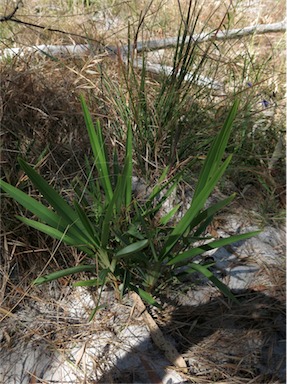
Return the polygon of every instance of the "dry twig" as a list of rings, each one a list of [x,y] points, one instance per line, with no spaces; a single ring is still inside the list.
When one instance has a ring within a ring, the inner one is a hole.
[[[132,292],[132,298],[142,316],[150,331],[152,339],[156,346],[162,351],[163,351],[167,359],[175,366],[181,369],[185,373],[187,373],[187,366],[185,361],[176,349],[164,336],[162,332],[154,320],[151,316],[147,311],[146,307],[141,299],[138,294]]]

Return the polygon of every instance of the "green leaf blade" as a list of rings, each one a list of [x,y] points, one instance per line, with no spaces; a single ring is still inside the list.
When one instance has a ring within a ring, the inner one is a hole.
[[[191,263],[190,266],[192,267],[185,272],[191,272],[196,271],[200,273],[209,279],[225,296],[235,302],[237,302],[237,300],[230,290],[227,285],[220,281],[206,266],[199,264],[195,263]]]
[[[177,224],[166,241],[160,256],[163,259],[170,253],[172,249],[178,241],[184,234],[191,225],[193,221],[200,211],[202,210],[207,199],[210,195],[218,181],[225,171],[231,159],[229,156],[213,176],[206,184],[205,186],[196,197],[193,197],[192,202],[190,207],[182,218]]]
[[[131,126],[129,123],[128,127],[126,145],[126,154],[125,163],[127,164],[125,174],[124,174],[126,189],[125,187],[126,192],[125,199],[125,206],[128,208],[130,206],[132,198],[132,131]]]
[[[46,200],[48,201],[58,214],[62,221],[64,225],[69,226],[75,237],[81,239],[82,243],[90,241],[86,234],[85,228],[82,225],[77,214],[59,194],[30,166],[23,159],[19,158],[18,161],[21,167],[25,172],[33,183],[41,193]]]
[[[147,240],[142,240],[129,245],[125,247],[116,253],[116,257],[119,258],[130,256],[139,252],[148,246],[149,242],[149,240],[145,239]]]
[[[16,216],[18,219],[27,225],[56,239],[63,242],[68,245],[73,246],[79,249],[87,254],[87,255],[92,256],[94,255],[94,250],[93,252],[92,247],[90,247],[85,243],[80,243],[79,239],[72,237],[74,236],[69,233],[69,227],[67,227],[65,231],[62,231],[50,226],[37,221],[25,218],[20,216]]]
[[[179,263],[186,262],[190,259],[205,252],[222,247],[229,245],[236,242],[248,239],[259,234],[262,231],[255,231],[249,233],[231,236],[223,239],[215,240],[211,242],[184,252],[172,258],[167,264],[168,265],[174,265]]]
[[[61,226],[61,218],[52,211],[42,204],[35,199],[31,197],[17,188],[9,184],[2,180],[0,180],[0,188],[4,191],[11,197],[25,208],[35,215],[41,220],[51,226],[55,227],[55,228],[59,227],[64,228],[64,226]]]
[[[235,118],[238,108],[239,104],[239,100],[235,100],[235,101],[223,126],[221,130],[214,140],[203,165],[195,191],[194,198],[196,198],[210,178],[220,165],[227,145],[228,140],[230,136],[233,122]]]
[[[100,181],[104,189],[107,200],[110,201],[113,196],[113,192],[109,173],[107,164],[108,162],[106,156],[105,148],[100,125],[98,121],[96,127],[94,127],[91,116],[83,96],[80,96],[80,99],[86,125],[94,157],[95,164],[97,169],[99,173]]]
[[[76,211],[76,212],[82,224],[86,231],[86,236],[92,244],[98,247],[100,246],[99,241],[94,232],[93,227],[85,212],[80,206],[77,202],[74,203]]]
[[[95,272],[95,266],[91,265],[79,265],[77,266],[58,271],[52,273],[41,277],[39,277],[33,281],[33,285],[38,285],[55,280],[56,280],[63,277],[77,273],[84,272]]]

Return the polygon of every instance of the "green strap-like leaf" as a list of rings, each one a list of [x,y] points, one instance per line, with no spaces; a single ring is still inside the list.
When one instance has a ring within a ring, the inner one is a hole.
[[[125,172],[124,176],[125,180],[125,187],[126,185],[125,192],[125,205],[127,209],[130,205],[131,204],[132,192],[132,131],[131,126],[129,123],[128,127],[126,143],[126,155],[125,159],[126,167],[124,167]]]
[[[22,159],[20,157],[18,160],[21,167],[35,186],[41,192],[44,197],[52,206],[61,218],[63,220],[63,224],[69,225],[71,233],[83,243],[89,242],[89,238],[86,233],[85,229],[79,219],[76,213],[68,204],[47,182],[30,166]]]
[[[96,246],[96,247],[100,247],[99,240],[94,232],[92,225],[85,212],[76,201],[74,204],[74,205],[79,218],[82,224],[85,228],[86,232],[86,236],[89,237],[90,242]]]
[[[239,100],[236,100],[233,105],[225,122],[222,129],[216,137],[209,151],[200,173],[197,185],[195,190],[194,199],[199,194],[213,174],[218,168],[222,160],[230,135],[232,127],[233,122],[237,112],[239,104]]]
[[[16,216],[18,219],[27,225],[48,235],[56,239],[61,241],[66,244],[69,245],[76,247],[90,256],[94,256],[94,251],[90,248],[88,247],[86,243],[82,244],[77,238],[75,238],[69,233],[70,229],[68,226],[64,232],[52,227],[34,220],[28,219],[20,216]]]
[[[116,257],[119,258],[120,258],[133,255],[147,247],[149,243],[149,240],[142,240],[137,242],[136,242],[125,247],[116,253]]]
[[[189,265],[192,267],[185,272],[192,272],[196,271],[199,272],[209,279],[224,295],[232,300],[232,301],[237,302],[237,300],[228,287],[228,286],[223,283],[205,266],[200,264],[192,263]]]
[[[119,288],[121,297],[122,299],[124,295],[127,291],[128,290],[131,279],[131,274],[129,270],[125,269],[123,272],[122,281],[122,283]]]
[[[163,259],[170,253],[172,249],[178,241],[184,234],[190,226],[190,225],[203,207],[207,199],[210,195],[218,181],[225,171],[232,157],[228,157],[225,161],[214,174],[212,178],[207,182],[205,186],[195,198],[193,197],[190,207],[182,218],[179,222],[175,227],[167,239],[160,256],[161,259]]]
[[[137,293],[144,301],[153,306],[155,306],[161,309],[162,309],[161,305],[147,292],[140,288],[135,286],[132,284],[130,284],[129,287],[129,289]]]
[[[149,197],[149,200],[153,200],[160,192],[166,185],[166,183],[164,183],[164,179],[165,180],[170,169],[170,166],[167,166],[163,171],[159,179],[157,184],[154,187]]]
[[[218,202],[219,203],[214,204],[203,211],[193,220],[191,224],[190,223],[191,228],[194,228],[200,225],[199,227],[194,234],[195,237],[200,236],[212,219],[217,212],[234,200],[236,194],[232,194],[232,195],[223,200]]]
[[[80,98],[85,121],[94,157],[95,164],[99,174],[101,184],[103,187],[107,198],[109,202],[113,196],[113,192],[109,173],[107,164],[108,162],[106,156],[105,148],[103,140],[99,121],[97,124],[96,129],[95,128],[91,116],[84,99],[81,95]]]
[[[207,251],[225,246],[239,241],[248,239],[259,234],[262,231],[255,231],[249,233],[231,236],[229,237],[213,241],[207,244],[192,249],[177,255],[177,256],[173,257],[167,264],[168,265],[172,265],[184,262],[186,262],[190,259]]]
[[[105,211],[105,214],[102,226],[101,235],[101,244],[103,248],[106,248],[110,237],[111,227],[110,229],[110,224],[112,220],[114,212],[115,203],[118,196],[121,185],[122,176],[118,176],[118,183],[112,198],[107,207]]]
[[[60,216],[59,216],[45,206],[44,205],[28,195],[17,188],[9,184],[2,180],[0,180],[0,188],[7,193],[11,197],[24,207],[35,215],[42,221],[55,228],[59,228],[60,229],[65,230],[65,226],[60,224],[64,222],[62,221]]]
[[[177,212],[181,205],[182,204],[178,204],[170,210],[167,214],[160,218],[160,222],[162,225],[166,225],[174,216],[176,212]]]
[[[95,266],[91,265],[79,265],[77,266],[58,271],[38,278],[33,281],[33,284],[36,285],[43,284],[43,283],[58,279],[63,277],[66,276],[81,272],[95,272]]]

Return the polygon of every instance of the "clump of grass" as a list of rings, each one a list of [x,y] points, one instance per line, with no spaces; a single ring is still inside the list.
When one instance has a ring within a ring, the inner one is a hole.
[[[199,100],[204,99],[209,94],[206,88],[197,86],[201,75],[205,72],[208,52],[212,44],[211,42],[203,51],[192,37],[198,29],[198,22],[202,9],[198,9],[197,2],[189,1],[186,16],[182,15],[178,31],[178,40],[172,61],[172,72],[168,75],[160,75],[158,81],[152,81],[146,71],[146,60],[145,53],[140,61],[142,69],[139,73],[135,68],[139,59],[132,49],[136,49],[138,30],[133,38],[129,35],[130,48],[127,54],[127,66],[120,61],[120,67],[127,95],[116,87],[110,81],[106,80],[106,88],[124,124],[128,125],[131,120],[136,127],[136,137],[138,150],[138,164],[143,167],[145,162],[149,162],[163,166],[167,164],[173,164],[188,156],[184,142],[188,140],[190,146],[196,149],[197,145],[191,138],[195,130],[192,126],[199,122],[204,123],[208,120],[208,111],[201,106]],[[186,135],[186,125],[190,125],[190,135]],[[203,32],[205,27],[198,31]],[[190,81],[185,81],[188,76]],[[214,80],[210,79],[211,85]]]
[[[107,94],[118,112],[122,122],[126,125],[132,120],[136,128],[138,140],[137,163],[145,176],[152,171],[156,173],[159,166],[170,164],[178,165],[187,158],[200,159],[210,143],[210,139],[219,128],[226,116],[234,95],[239,94],[242,99],[241,107],[230,142],[227,148],[227,153],[234,153],[234,162],[229,170],[236,191],[243,192],[248,180],[257,187],[258,196],[274,200],[274,213],[282,208],[284,199],[280,179],[284,180],[283,149],[277,162],[276,170],[271,172],[269,165],[277,144],[281,141],[284,128],[284,118],[277,115],[282,109],[282,87],[280,83],[280,73],[272,75],[272,82],[269,76],[273,70],[270,66],[275,52],[261,54],[256,47],[256,37],[245,38],[238,42],[226,42],[198,44],[188,37],[195,32],[205,32],[215,15],[208,15],[203,25],[201,21],[201,13],[207,14],[196,2],[189,2],[185,14],[181,13],[182,17],[178,35],[183,38],[182,43],[177,43],[172,61],[167,54],[165,64],[170,62],[173,68],[171,74],[151,77],[146,70],[146,64],[149,55],[144,53],[140,59],[142,69],[140,72],[133,67],[139,58],[131,49],[137,46],[137,38],[140,34],[138,30],[128,38],[131,44],[127,59],[127,65],[120,62],[119,66],[123,79],[119,90],[117,81],[112,83],[110,79],[105,82]],[[217,91],[205,86],[198,87],[197,82],[201,75],[209,76],[212,81],[220,77],[226,80],[222,83],[225,90]],[[238,26],[239,21],[230,14],[236,10],[228,8],[222,16],[216,30],[221,28],[228,30]],[[184,77],[191,72],[190,81],[186,82]],[[272,49],[280,49],[280,40],[277,47]],[[222,91],[226,97],[219,96]],[[261,210],[260,206],[253,208]],[[273,188],[278,185],[277,191]]]

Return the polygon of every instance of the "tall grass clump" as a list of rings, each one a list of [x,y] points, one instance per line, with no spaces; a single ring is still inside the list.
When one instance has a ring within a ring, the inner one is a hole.
[[[280,42],[269,52],[258,52],[258,36],[254,35],[241,39],[221,42],[213,40],[200,44],[193,36],[213,34],[215,36],[222,29],[226,31],[236,28],[236,7],[228,7],[215,29],[213,21],[214,14],[207,15],[206,7],[197,1],[189,1],[184,10],[179,2],[179,12],[181,16],[177,37],[177,43],[171,55],[171,49],[165,49],[161,74],[149,75],[149,53],[147,49],[138,53],[137,48],[140,44],[137,40],[140,34],[139,30],[144,23],[140,19],[138,28],[132,33],[130,27],[128,38],[129,43],[127,51],[119,59],[119,73],[121,77],[119,82],[104,78],[107,96],[120,116],[121,123],[116,122],[115,127],[132,123],[135,133],[137,164],[147,178],[163,166],[169,164],[175,166],[185,163],[187,158],[192,158],[201,166],[202,162],[197,160],[203,158],[215,132],[219,130],[227,116],[234,99],[238,95],[242,101],[233,133],[228,145],[228,152],[235,154],[227,175],[233,182],[234,189],[244,195],[247,184],[256,189],[261,202],[265,199],[272,200],[274,214],[284,203],[284,139],[284,121],[278,114],[282,108],[282,90],[280,72],[285,71],[279,68],[276,75],[273,61],[281,44]],[[263,206],[262,215],[267,206]],[[255,210],[261,207],[254,206]]]
[[[283,220],[278,215],[285,207],[285,185],[286,181],[285,172],[285,135],[286,129],[285,125],[284,74],[285,69],[281,67],[280,61],[276,62],[276,56],[280,55],[283,43],[281,38],[270,50],[263,52],[258,52],[258,37],[254,36],[246,46],[244,52],[240,52],[240,59],[238,59],[239,53],[234,57],[234,49],[229,52],[240,65],[233,64],[230,71],[229,86],[233,88],[235,94],[240,94],[241,102],[241,109],[234,127],[234,131],[227,149],[233,154],[233,159],[227,175],[235,185],[236,190],[240,191],[247,204],[252,204],[259,212],[263,220],[279,222]],[[254,193],[257,197],[255,203]],[[222,117],[218,117],[221,123]]]
[[[205,32],[205,25],[200,27],[199,20],[203,8],[199,6],[198,1],[189,1],[185,13],[180,7],[181,19],[177,36],[177,41],[172,59],[166,58],[170,63],[169,67],[162,66],[162,73],[157,75],[154,81],[147,73],[148,52],[144,52],[140,58],[136,51],[138,32],[133,33],[136,37],[132,38],[130,29],[128,39],[129,43],[127,51],[119,60],[120,70],[123,81],[121,90],[106,77],[105,83],[108,96],[113,102],[122,120],[126,126],[132,122],[136,131],[135,139],[137,148],[138,163],[143,169],[146,165],[146,161],[159,165],[173,164],[177,161],[187,157],[186,150],[196,144],[193,139],[195,131],[209,121],[209,105],[200,106],[200,101],[209,99],[212,87],[216,83],[214,79],[216,69],[213,64],[213,75],[209,78],[210,71],[207,62],[209,50],[214,43],[210,42],[203,49],[199,46],[193,36]],[[204,144],[210,144],[209,139]],[[205,22],[208,23],[208,17]],[[137,67],[141,68],[140,72]]]

